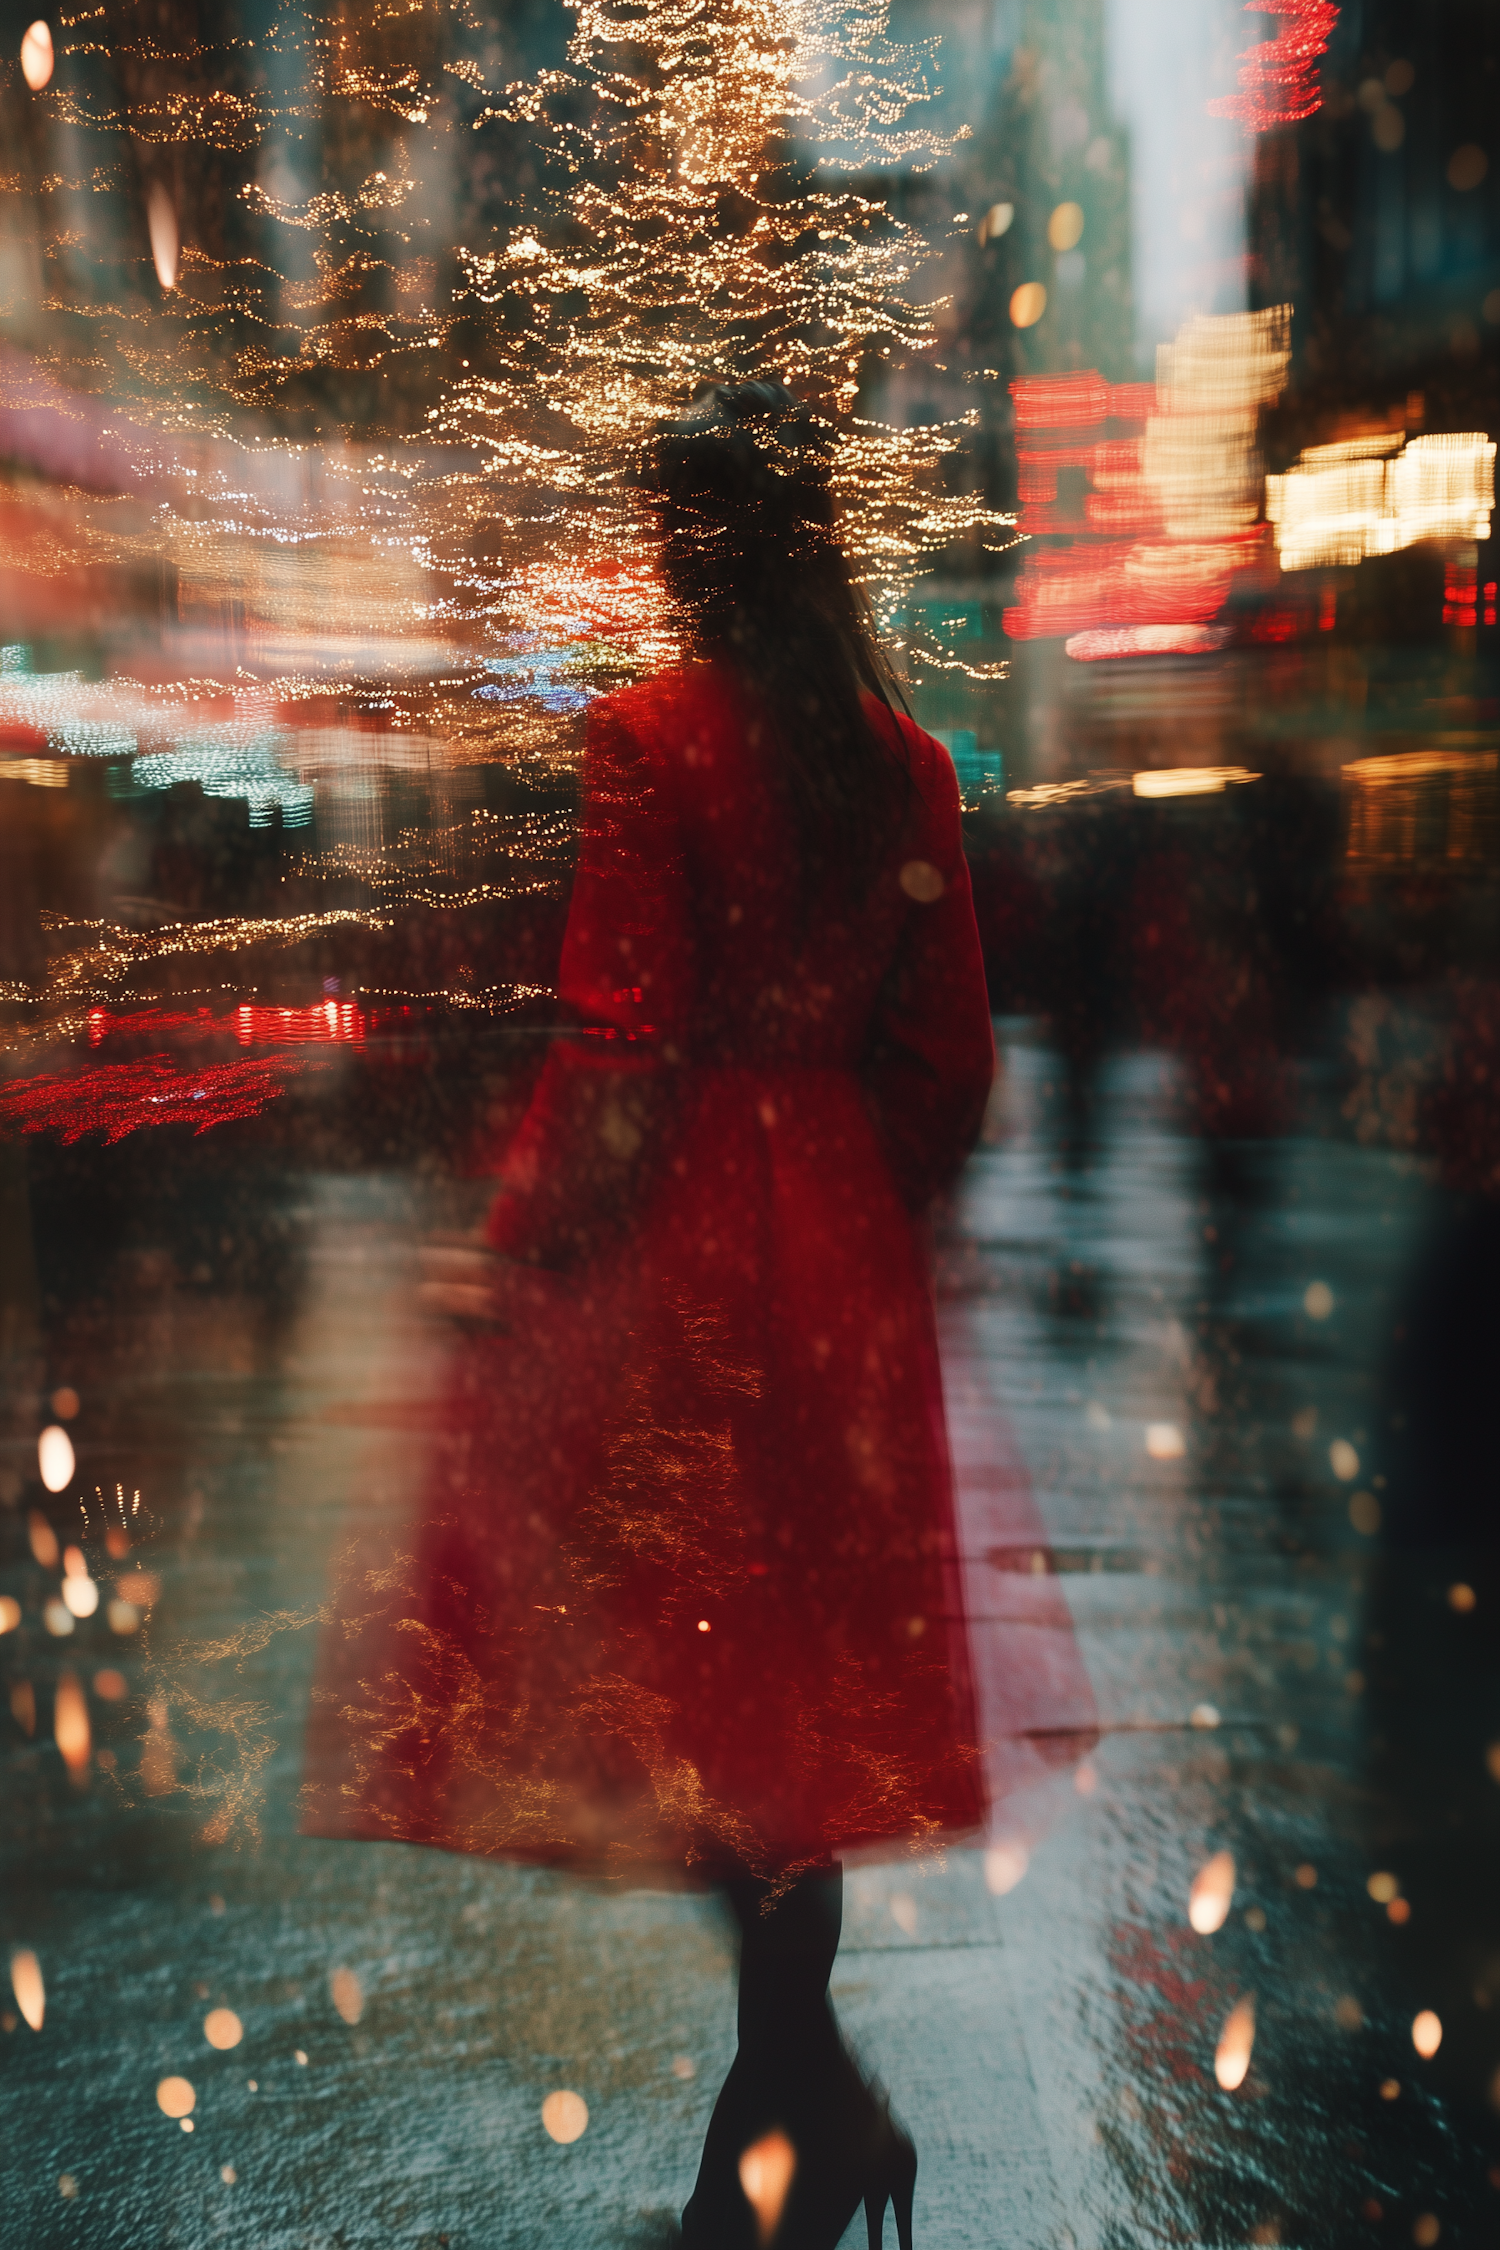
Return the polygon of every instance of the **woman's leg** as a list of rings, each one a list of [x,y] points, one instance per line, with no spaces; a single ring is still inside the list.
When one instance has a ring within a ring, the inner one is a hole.
[[[881,2090],[865,2083],[844,2045],[827,1992],[842,1925],[842,1870],[837,1865],[803,1874],[770,1905],[773,1885],[745,1877],[723,1885],[741,1932],[737,2054],[711,2117],[694,2194],[683,2214],[683,2250],[756,2250],[759,2238],[755,2216],[740,2182],[739,2165],[746,2150],[770,2133],[781,2132],[791,2143],[795,2164],[775,2240],[779,2250],[833,2250],[862,2199],[867,2205],[873,2238],[879,2239],[886,2202],[894,2199],[901,2250],[910,2250],[916,2154]]]
[[[738,1922],[741,1941],[737,2019],[740,2057],[754,2074],[792,2100],[789,2078],[819,2077],[833,2063],[843,2064],[844,2052],[828,1991],[842,1925],[842,1868],[837,1865],[804,1873],[768,1907],[771,1885],[748,1877],[725,1884],[726,1896]]]
[[[771,2130],[782,2129],[798,2140],[805,2122],[845,2092],[855,2075],[841,2039],[827,1992],[842,1922],[842,1868],[836,1865],[803,1873],[768,1906],[772,1884],[749,1876],[727,1880],[723,1887],[740,1932],[738,2050],[710,2120],[694,2194],[683,2214],[684,2245],[728,2250],[755,2240],[753,2216],[739,2183],[739,2161],[746,2149]]]

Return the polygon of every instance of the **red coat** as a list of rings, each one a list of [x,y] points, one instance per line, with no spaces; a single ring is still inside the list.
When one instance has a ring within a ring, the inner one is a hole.
[[[410,1555],[350,1582],[337,1602],[311,1728],[307,1825],[317,1832],[394,1837],[614,1871],[785,1865],[846,1847],[977,1831],[986,1807],[921,1213],[976,1139],[994,1054],[952,765],[940,745],[902,719],[898,746],[913,781],[906,827],[862,903],[802,896],[790,823],[757,750],[755,720],[723,673],[695,666],[601,701],[590,724],[582,850],[559,981],[574,1029],[556,1043],[504,1168],[491,1241],[531,1267],[515,1284],[513,1330],[459,1345],[442,1419],[448,1432]]]

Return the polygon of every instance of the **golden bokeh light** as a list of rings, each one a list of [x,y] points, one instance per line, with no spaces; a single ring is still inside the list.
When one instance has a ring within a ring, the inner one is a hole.
[[[1256,781],[1261,776],[1246,767],[1185,767],[1145,769],[1132,775],[1132,789],[1136,796],[1149,799],[1220,793],[1230,786]]]
[[[20,48],[20,62],[23,77],[28,88],[34,92],[41,91],[51,80],[55,63],[54,45],[49,25],[44,19],[37,19],[28,26],[23,35]]]
[[[1056,252],[1067,252],[1074,248],[1084,234],[1085,218],[1081,205],[1071,201],[1064,201],[1054,208],[1048,220],[1047,235],[1049,244]]]
[[[1443,2027],[1440,2019],[1433,2010],[1421,2010],[1413,2020],[1411,2028],[1412,2043],[1418,2055],[1425,2059],[1431,2059],[1437,2052],[1443,2039]]]
[[[1177,1460],[1183,1457],[1186,1449],[1183,1433],[1179,1425],[1169,1422],[1156,1422],[1147,1425],[1145,1436],[1145,1450],[1150,1458],[1161,1461]]]
[[[1450,1585],[1447,1591],[1447,1600],[1450,1608],[1461,1614],[1471,1612],[1477,1605],[1477,1596],[1472,1586],[1465,1582],[1460,1581]]]
[[[1382,1520],[1382,1510],[1379,1502],[1371,1492],[1359,1491],[1350,1498],[1348,1513],[1351,1524],[1355,1530],[1366,1536],[1372,1536],[1379,1531]]]
[[[1195,1932],[1206,1935],[1218,1931],[1227,1919],[1231,1908],[1236,1878],[1236,1866],[1233,1854],[1223,1849],[1211,1857],[1193,1878],[1189,1894],[1189,1922]]]
[[[352,2026],[359,2022],[364,2009],[364,1996],[360,1979],[354,1971],[346,1967],[337,1967],[329,1975],[330,1994],[336,2011],[344,2022]]]
[[[170,2119],[181,2120],[190,2116],[196,2105],[196,2092],[191,2082],[182,2076],[170,2075],[161,2079],[156,2086],[156,2101],[163,2114]]]
[[[1345,1439],[1339,1438],[1331,1442],[1328,1453],[1329,1463],[1335,1477],[1342,1482],[1350,1482],[1359,1474],[1360,1460],[1355,1447]]]
[[[977,230],[977,238],[981,246],[1005,236],[1014,221],[1015,209],[1013,203],[1001,201],[991,205],[980,221]]]
[[[75,1783],[86,1780],[91,1760],[91,1728],[84,1690],[76,1675],[69,1670],[59,1676],[55,1692],[54,1709],[54,1733],[57,1746]]]
[[[796,2150],[784,2131],[773,2130],[745,2149],[740,2159],[738,2178],[755,2215],[759,2243],[769,2245],[776,2235],[797,2167]]]
[[[243,2037],[242,2021],[235,2012],[227,2007],[221,2006],[210,2011],[204,2020],[203,2031],[207,2043],[216,2050],[227,2051],[238,2045]]]
[[[997,1843],[986,1850],[984,1856],[985,1883],[993,1896],[1006,1896],[1024,1879],[1030,1864],[1030,1857],[1027,1847],[1018,1841]]]
[[[899,872],[898,881],[904,894],[919,904],[933,904],[944,895],[946,883],[941,871],[929,862],[921,860],[912,860],[903,864]]]
[[[11,1955],[11,1978],[12,1988],[20,2014],[33,2032],[41,2032],[45,2013],[45,1990],[42,1972],[35,1952],[28,1948],[18,1948]]]
[[[1398,1895],[1400,1887],[1399,1880],[1393,1873],[1386,1871],[1376,1871],[1368,1878],[1366,1888],[1371,1899],[1380,1905],[1386,1905]]]
[[[1220,2087],[1227,2091],[1237,2090],[1243,2083],[1249,2070],[1255,2038],[1255,1996],[1247,1994],[1237,2002],[1224,2022],[1215,2051],[1214,2066],[1215,2077]]]
[[[66,1431],[59,1425],[53,1424],[43,1430],[38,1440],[38,1464],[42,1483],[49,1492],[56,1493],[64,1491],[73,1479],[76,1464],[73,1445]]]
[[[28,1518],[28,1537],[33,1558],[45,1570],[56,1570],[60,1559],[60,1548],[55,1532],[41,1510],[31,1509]]]
[[[20,1624],[22,1615],[21,1606],[13,1596],[3,1594],[0,1598],[0,1635],[13,1630]]]
[[[589,2123],[589,2112],[584,2099],[573,2090],[560,2089],[549,2093],[541,2106],[541,2120],[546,2131],[553,2141],[562,2145],[571,2145],[583,2135]]]
[[[1322,1281],[1313,1281],[1308,1284],[1303,1297],[1303,1308],[1309,1317],[1320,1322],[1327,1321],[1334,1309],[1335,1301],[1333,1292],[1327,1283]]]
[[[94,1614],[99,1604],[99,1590],[97,1584],[87,1573],[86,1567],[75,1571],[69,1570],[63,1581],[61,1592],[64,1604],[75,1619],[86,1619]],[[73,1555],[78,1550],[69,1550]]]
[[[164,292],[174,290],[177,284],[180,244],[176,208],[170,192],[161,181],[153,181],[147,191],[146,207],[149,236],[157,279]]]
[[[1047,290],[1041,282],[1031,281],[1020,284],[1011,295],[1008,313],[1014,326],[1023,330],[1033,327],[1042,319],[1047,307]]]

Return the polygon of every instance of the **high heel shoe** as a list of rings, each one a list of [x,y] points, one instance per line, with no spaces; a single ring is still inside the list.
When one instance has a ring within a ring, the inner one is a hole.
[[[912,2210],[918,2158],[910,2138],[893,2116],[883,2087],[867,2085],[850,2066],[854,2097],[842,2111],[804,2137],[782,2225],[773,2238],[774,2250],[834,2250],[863,2202],[870,2250],[882,2250],[886,2203],[894,2205],[899,2250],[912,2250]]]
[[[912,2250],[912,2215],[917,2166],[916,2150],[909,2136],[891,2115],[888,2097],[881,2091],[876,2097],[880,2104],[880,2142],[864,2197],[869,2250],[883,2250],[884,2216],[887,2201],[893,2204],[899,2250]]]
[[[797,2154],[797,2167],[771,2240],[773,2250],[833,2250],[863,2202],[870,2250],[883,2250],[884,2215],[888,2202],[894,2209],[899,2250],[912,2250],[917,2155],[911,2139],[893,2115],[883,2087],[866,2084],[846,2056],[843,2088],[820,2118],[789,2119],[788,2130]],[[759,2230],[739,2179],[739,2140],[754,2138],[761,2125],[750,2126],[751,2107],[730,2087],[731,2098],[718,2109],[695,2192],[682,2215],[681,2250],[757,2250]]]

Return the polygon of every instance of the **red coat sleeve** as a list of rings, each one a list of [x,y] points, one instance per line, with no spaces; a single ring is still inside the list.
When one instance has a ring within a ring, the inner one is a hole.
[[[554,1266],[585,1256],[630,1219],[664,1138],[696,989],[693,937],[670,776],[661,752],[632,728],[625,698],[600,703],[592,716],[586,745],[580,854],[561,958],[559,989],[565,1017],[524,1118],[501,1165],[502,1193],[491,1214],[488,1239],[502,1254]]]
[[[867,1050],[865,1078],[898,1187],[911,1209],[920,1210],[951,1181],[980,1131],[995,1068],[993,1032],[968,868],[963,854],[959,789],[951,760],[940,744],[903,722],[919,804],[909,828],[899,878],[907,903],[904,927],[878,1002]]]

